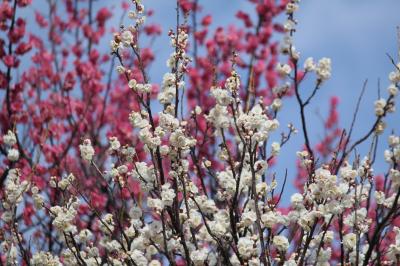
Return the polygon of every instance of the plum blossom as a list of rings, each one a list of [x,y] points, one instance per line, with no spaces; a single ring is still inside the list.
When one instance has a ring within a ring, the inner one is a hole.
[[[279,235],[278,236],[274,236],[273,241],[274,246],[281,252],[286,252],[287,248],[288,250],[289,244],[288,240],[285,236]]]
[[[91,162],[95,153],[94,149],[91,144],[91,142],[89,139],[85,139],[81,145],[79,145],[81,155],[82,159],[83,159],[88,162]]]
[[[13,148],[11,149],[9,149],[7,153],[7,159],[13,162],[18,161],[18,160],[20,156],[20,154],[18,150]]]
[[[317,65],[316,68],[316,73],[318,77],[318,78],[321,82],[327,80],[331,77],[331,59],[329,58],[323,58],[319,60]]]
[[[3,135],[3,140],[4,144],[5,144],[11,147],[12,146],[16,144],[17,142],[16,135],[10,130],[8,130],[7,134]]]

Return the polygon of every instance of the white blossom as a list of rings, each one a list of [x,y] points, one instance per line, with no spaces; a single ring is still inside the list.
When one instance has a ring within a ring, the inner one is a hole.
[[[330,78],[331,76],[331,59],[329,58],[324,58],[320,59],[316,68],[316,73],[320,81],[324,81]]]
[[[316,69],[316,65],[313,58],[312,57],[308,57],[305,61],[304,63],[304,67],[305,71],[309,71],[307,72],[314,71]]]
[[[152,90],[152,85],[150,84],[136,84],[136,86],[134,88],[137,92],[142,93],[150,93]]]
[[[132,89],[135,89],[137,85],[137,81],[134,79],[130,79],[128,83],[128,87]]]
[[[176,195],[173,189],[171,189],[171,184],[169,183],[165,183],[167,184],[162,185],[162,190],[161,195],[162,201],[164,206],[172,206],[174,200]]]
[[[142,114],[138,112],[134,112],[134,111],[130,113],[129,118],[130,123],[131,121],[132,126],[142,129],[148,126],[149,126],[149,122],[147,119],[143,118]]]
[[[19,149],[17,149],[12,148],[8,150],[7,155],[7,159],[13,162],[18,161],[20,154],[18,150]]]
[[[276,67],[276,70],[278,74],[282,77],[285,77],[289,75],[292,69],[291,68],[288,64],[284,64],[278,63]]]
[[[149,208],[153,208],[157,210],[162,210],[164,207],[163,201],[159,199],[155,198],[149,198],[151,197],[147,198],[147,204]]]
[[[397,86],[393,84],[391,84],[387,89],[390,95],[393,96],[397,96],[399,90]]]
[[[357,243],[357,238],[356,234],[352,233],[347,233],[349,234],[344,235],[343,240],[343,244],[346,249],[351,250],[355,248]]]
[[[215,98],[218,105],[225,106],[229,105],[233,100],[232,96],[229,95],[229,91],[218,87],[216,88],[211,88],[211,93],[214,98]]]
[[[9,145],[7,146],[12,146],[16,144],[17,142],[16,135],[10,130],[8,130],[7,134],[3,135],[3,140],[4,144]]]
[[[357,175],[357,170],[352,169],[352,166],[350,165],[346,162],[344,167],[341,167],[339,171],[341,177],[347,182],[353,182]]]
[[[273,241],[273,245],[281,252],[286,252],[287,248],[288,250],[289,244],[288,240],[285,236],[279,235],[275,236],[274,235]]]
[[[105,214],[101,219],[99,223],[100,229],[103,233],[107,235],[112,233],[114,230],[114,226],[115,226],[114,222],[113,215],[108,213],[109,214]]]
[[[226,81],[225,84],[225,88],[231,92],[236,91],[240,88],[240,84],[241,84],[239,75],[235,72],[237,71],[233,71],[232,70],[231,75]]]
[[[286,12],[289,14],[291,14],[298,10],[299,7],[298,4],[289,2],[286,6]]]
[[[3,207],[4,205],[5,209],[9,209],[13,204],[17,204],[21,202],[23,198],[23,194],[29,187],[29,182],[25,180],[23,181],[20,180],[21,174],[19,169],[10,169],[8,173],[7,178],[5,182],[5,198],[6,202],[3,202]]]
[[[255,244],[253,240],[249,237],[240,237],[237,245],[239,254],[244,258],[249,258],[253,256],[256,252],[256,249],[254,245]]]
[[[389,80],[393,83],[397,83],[400,82],[400,71],[396,70],[397,71],[390,72],[389,76]]]
[[[375,102],[375,112],[376,116],[382,116],[384,114],[386,105],[387,104],[385,99],[382,98],[376,101]]]
[[[60,232],[68,232],[75,233],[77,229],[73,222],[77,214],[77,209],[78,205],[77,201],[72,201],[72,198],[70,201],[70,205],[67,209],[67,207],[54,206],[50,208],[51,214],[54,218],[52,223],[55,228]]]
[[[275,98],[272,103],[271,106],[273,110],[277,111],[281,109],[282,108],[282,104],[283,104],[281,99],[279,98]]]
[[[208,254],[207,250],[203,248],[203,249],[193,251],[190,256],[191,259],[195,265],[204,265],[205,261],[207,258]]]
[[[116,67],[117,72],[120,74],[124,74],[126,70],[123,66],[120,65]]]
[[[276,142],[274,142],[271,144],[272,150],[272,155],[277,156],[279,153],[281,148],[280,143]]]
[[[133,42],[133,37],[134,39],[132,32],[129,30],[125,30],[121,35],[121,40],[124,46],[129,47]]]
[[[87,160],[85,161],[91,162],[95,153],[94,149],[91,144],[91,142],[89,139],[85,139],[83,142],[83,144],[79,145],[81,155],[82,159]]]
[[[110,137],[109,140],[110,145],[110,149],[115,151],[120,150],[118,149],[122,146],[121,145],[118,139],[116,138],[118,137]]]
[[[211,109],[208,116],[207,115],[207,120],[214,124],[215,127],[218,128],[228,128],[230,124],[229,114],[226,106],[216,105],[215,107]]]
[[[34,254],[31,259],[30,261],[31,265],[36,266],[60,266],[62,265],[57,256],[53,256],[50,252],[45,252],[41,251],[39,252]]]
[[[294,207],[296,207],[300,205],[302,205],[303,201],[303,197],[300,193],[296,193],[292,195],[291,198],[291,202]]]
[[[172,115],[164,112],[160,112],[162,113],[159,113],[159,123],[162,128],[169,131],[172,131],[178,128],[179,126],[179,121]]]

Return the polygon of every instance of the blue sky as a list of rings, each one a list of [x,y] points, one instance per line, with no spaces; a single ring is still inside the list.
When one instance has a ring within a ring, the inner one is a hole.
[[[324,0],[309,0],[301,2],[301,7],[297,15],[299,23],[295,39],[295,43],[303,58],[310,56],[315,58],[328,57],[332,58],[332,77],[319,92],[312,105],[310,105],[308,115],[312,118],[310,125],[311,133],[316,139],[321,134],[322,128],[314,114],[317,109],[326,114],[326,107],[329,97],[335,95],[339,96],[340,100],[339,110],[341,124],[348,129],[351,122],[353,111],[364,80],[369,79],[366,91],[360,110],[353,137],[361,136],[371,127],[374,117],[373,102],[378,98],[378,79],[380,79],[381,93],[386,96],[386,89],[388,85],[388,73],[394,69],[385,53],[387,53],[397,59],[397,39],[396,26],[400,26],[400,18],[397,13],[400,8],[400,2],[393,0],[376,1],[372,0],[336,0],[332,1]],[[381,148],[378,152],[380,157],[375,166],[376,173],[387,170],[382,158],[387,138],[387,134],[380,139]],[[386,120],[389,129],[394,129],[396,133],[400,134],[400,112],[398,111]],[[361,154],[366,150],[365,146],[360,149]],[[289,149],[296,148],[294,142]]]

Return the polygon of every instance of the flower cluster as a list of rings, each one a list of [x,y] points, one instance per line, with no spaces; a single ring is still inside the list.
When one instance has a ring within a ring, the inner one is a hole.
[[[3,142],[7,147],[7,159],[11,161],[11,162],[15,162],[18,161],[20,155],[18,149],[12,147],[17,143],[16,135],[10,130],[9,130],[6,135],[3,136]]]

